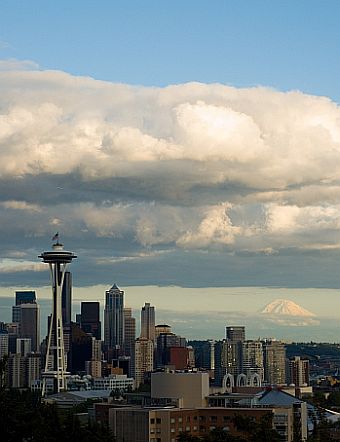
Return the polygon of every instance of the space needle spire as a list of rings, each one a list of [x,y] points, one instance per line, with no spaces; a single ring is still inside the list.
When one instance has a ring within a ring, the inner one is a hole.
[[[42,252],[39,256],[43,262],[49,265],[51,275],[52,297],[53,302],[51,318],[48,332],[46,356],[45,367],[42,375],[43,381],[42,392],[42,396],[45,396],[47,392],[47,385],[53,385],[53,392],[58,393],[67,389],[67,385],[66,381],[68,373],[67,372],[63,331],[62,310],[62,291],[66,269],[67,265],[72,262],[73,259],[78,257],[74,253],[64,250],[64,246],[59,241],[59,233],[56,233],[52,239],[53,243],[51,251]]]

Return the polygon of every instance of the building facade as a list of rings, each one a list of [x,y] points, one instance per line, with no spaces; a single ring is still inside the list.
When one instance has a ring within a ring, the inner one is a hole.
[[[124,315],[123,311],[124,307],[124,291],[120,290],[115,283],[110,289],[106,291],[104,317],[104,343],[106,348],[110,349],[119,354],[122,352],[124,341]]]

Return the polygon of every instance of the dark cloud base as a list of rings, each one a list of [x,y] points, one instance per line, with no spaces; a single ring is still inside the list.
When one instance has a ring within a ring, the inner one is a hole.
[[[67,249],[74,251],[79,256],[70,267],[74,275],[74,284],[79,287],[100,284],[111,284],[115,282],[123,286],[136,285],[155,285],[164,286],[175,285],[185,287],[225,287],[258,286],[297,288],[340,288],[340,274],[338,270],[340,259],[340,251],[296,253],[292,250],[286,250],[274,255],[255,254],[249,253],[231,254],[220,252],[169,252],[152,256],[140,257],[132,255],[125,261],[97,265],[96,260],[104,258],[111,259],[113,250],[117,253],[117,260],[124,241],[120,240],[115,241],[102,238],[99,243],[102,254],[98,257],[98,249],[77,249],[77,241],[70,238],[66,238]],[[32,272],[0,273],[0,286],[20,285],[33,286],[46,285],[49,281],[49,275],[46,267],[46,272]],[[33,242],[36,248],[37,238],[26,238],[26,243],[32,247],[27,250],[26,259],[39,263],[38,255],[43,249],[33,249]],[[37,241],[42,244],[50,242],[41,238]]]

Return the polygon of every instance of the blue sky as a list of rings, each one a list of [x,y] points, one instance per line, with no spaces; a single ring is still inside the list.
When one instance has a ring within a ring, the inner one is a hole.
[[[66,247],[76,252],[79,258],[72,266],[76,287],[105,287],[115,282],[122,287],[174,287],[177,295],[183,287],[277,287],[289,290],[283,293],[300,303],[296,289],[340,287],[338,265],[340,258],[340,63],[337,50],[340,46],[339,1],[256,1],[70,1],[2,0],[0,8],[0,236],[0,286],[6,293],[6,287],[43,286],[49,281],[46,269],[36,258],[41,251],[50,247],[52,237],[57,230]],[[306,292],[301,302],[306,305],[306,297],[321,304],[320,292]],[[234,311],[242,310],[242,303],[235,298]],[[206,309],[201,298],[199,308]]]
[[[0,37],[3,42],[1,53],[4,58],[28,59],[37,62],[42,69],[58,69],[77,75],[91,76],[97,79],[141,85],[166,85],[191,81],[216,82],[238,86],[264,85],[286,90],[298,89],[313,94],[331,96],[336,102],[340,100],[339,83],[339,59],[337,55],[340,41],[340,30],[338,24],[340,5],[336,0],[318,1],[314,0],[284,1],[259,0],[215,1],[210,2],[197,0],[153,1],[67,1],[61,0],[57,2],[4,0],[1,5]]]

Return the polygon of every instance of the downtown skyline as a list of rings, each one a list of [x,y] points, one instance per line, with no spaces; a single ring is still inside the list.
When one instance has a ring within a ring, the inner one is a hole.
[[[336,18],[340,5],[330,0],[328,9],[319,1],[270,5],[269,1],[239,2],[232,1],[209,8],[202,2],[174,2],[171,8],[151,1],[112,5],[104,1],[101,9],[88,2],[52,5],[33,0],[28,6],[16,1],[4,2],[0,38],[0,216],[1,220],[0,295],[11,287],[42,287],[48,285],[48,272],[36,257],[50,246],[50,238],[58,231],[66,249],[74,250],[80,258],[73,266],[74,284],[86,298],[86,287],[118,285],[125,288],[154,286],[167,297],[170,289],[176,290],[178,315],[188,310],[193,314],[191,295],[181,304],[180,300],[191,288],[208,289],[197,306],[204,311],[210,288],[225,288],[225,294],[241,286],[261,299],[250,304],[255,310],[278,297],[273,292],[288,289],[287,297],[308,308],[311,302],[317,315],[323,309],[318,290],[299,296],[311,289],[334,289],[327,304],[336,303],[336,291],[340,286],[340,117],[339,62],[334,51],[340,39]],[[244,313],[240,297],[230,307],[232,312]],[[320,315],[340,319],[330,308]]]

